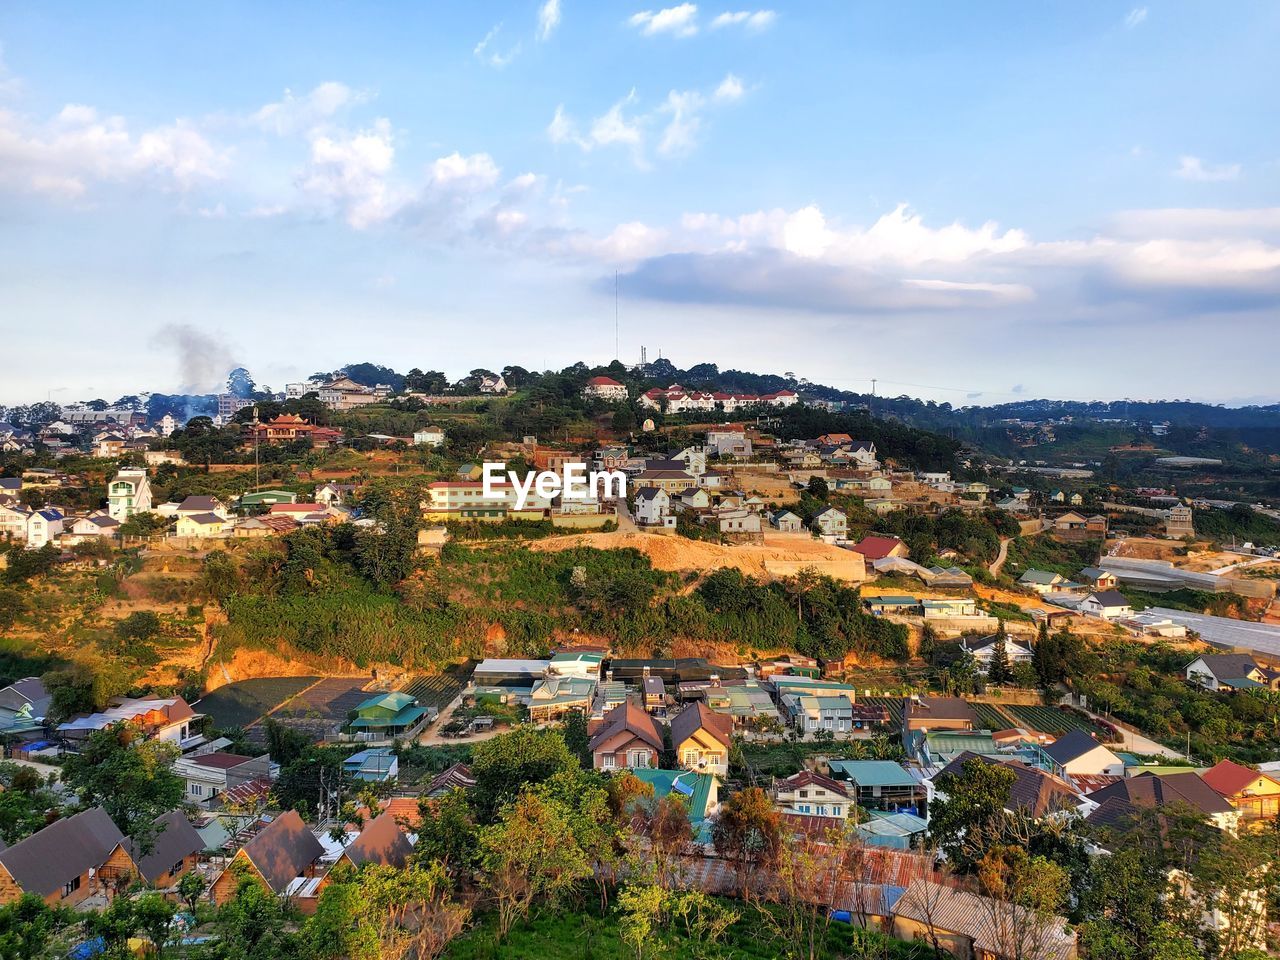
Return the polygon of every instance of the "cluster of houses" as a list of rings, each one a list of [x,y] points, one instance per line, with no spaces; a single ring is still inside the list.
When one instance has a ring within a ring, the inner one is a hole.
[[[642,408],[672,414],[691,412],[716,412],[731,414],[739,411],[763,408],[784,408],[800,403],[799,395],[794,391],[787,389],[760,395],[743,393],[709,392],[685,388],[677,383],[665,388],[656,387],[642,393],[637,400]],[[627,401],[629,389],[623,384],[606,376],[598,376],[590,379],[582,390],[583,397],[611,402]]]

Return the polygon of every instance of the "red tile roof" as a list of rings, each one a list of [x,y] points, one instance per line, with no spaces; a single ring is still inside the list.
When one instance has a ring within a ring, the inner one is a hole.
[[[1260,777],[1268,775],[1226,759],[1220,761],[1213,767],[1201,774],[1201,779],[1215,791],[1225,797],[1235,796]]]
[[[855,552],[859,553],[869,560],[877,560],[887,558],[895,548],[901,545],[902,541],[896,537],[867,536],[851,548]]]

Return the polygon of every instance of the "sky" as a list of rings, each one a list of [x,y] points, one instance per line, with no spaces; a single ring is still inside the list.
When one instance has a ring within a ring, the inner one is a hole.
[[[1035,3],[706,2],[310,3],[96,4],[10,0],[0,8],[0,343],[0,403],[112,398],[140,391],[210,390],[234,363],[273,388],[354,361],[464,373],[516,363],[535,370],[614,360],[640,356],[795,375],[849,389],[981,405],[1025,398],[1188,398],[1231,403],[1280,402],[1280,56],[1280,5],[1270,2]]]

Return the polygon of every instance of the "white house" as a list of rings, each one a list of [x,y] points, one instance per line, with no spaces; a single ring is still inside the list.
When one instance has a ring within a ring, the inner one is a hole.
[[[962,640],[961,648],[973,656],[976,668],[984,675],[988,672],[995,649],[996,635],[981,637],[967,637]],[[1019,663],[1030,662],[1033,658],[1033,653],[1029,648],[1007,637],[1005,637],[1005,647],[1008,663],[1012,666]]]
[[[123,522],[135,514],[150,511],[152,507],[152,495],[145,469],[135,468],[120,469],[108,485],[108,514],[112,519]]]
[[[431,426],[414,431],[413,440],[414,445],[420,446],[441,447],[445,441],[445,434],[443,428]]]
[[[770,517],[770,521],[773,526],[780,531],[791,532],[800,532],[803,528],[803,522],[799,516],[788,510],[781,510],[776,512]]]
[[[190,495],[179,504],[175,512],[176,516],[180,518],[186,515],[213,514],[224,520],[228,518],[229,514],[225,505],[217,497],[202,495]]]
[[[1099,743],[1083,730],[1073,730],[1042,749],[1053,760],[1056,772],[1062,775],[1113,776],[1124,776],[1125,762],[1105,746]]]
[[[666,491],[656,487],[643,487],[637,491],[635,501],[635,522],[641,526],[674,528],[677,520],[671,510],[670,496]]]
[[[590,399],[597,399],[610,402],[625,401],[628,397],[627,386],[607,376],[598,376],[589,379],[582,392],[584,397]]]
[[[1081,601],[1077,609],[1081,612],[1108,620],[1132,616],[1133,611],[1127,599],[1119,591],[1113,590],[1092,592]]]
[[[505,394],[508,389],[505,379],[500,375],[485,375],[478,386],[481,393],[492,394]]]
[[[70,533],[74,536],[80,538],[107,536],[115,535],[119,530],[120,522],[106,514],[100,512],[75,519],[70,528]]]
[[[1187,681],[1208,690],[1255,688],[1262,686],[1272,686],[1280,675],[1259,665],[1252,657],[1246,654],[1206,654],[1198,657],[1184,668]]]
[[[14,505],[0,504],[0,539],[8,538],[17,541],[26,541],[27,529],[30,512],[16,505],[18,501],[14,500]]]
[[[820,534],[837,538],[846,538],[848,533],[848,523],[847,516],[837,508],[828,506],[813,518],[812,525]]]
[[[42,510],[33,511],[27,518],[26,539],[26,545],[28,549],[39,549],[63,533],[63,514],[55,508],[47,508]]]
[[[803,770],[791,777],[775,782],[773,791],[774,805],[784,814],[812,817],[843,819],[848,817],[850,808],[857,805],[844,784],[808,770]]]

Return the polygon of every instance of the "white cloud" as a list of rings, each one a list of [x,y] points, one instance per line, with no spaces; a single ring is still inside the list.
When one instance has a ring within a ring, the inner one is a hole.
[[[133,134],[124,118],[117,116],[101,117],[96,109],[82,104],[67,104],[55,117],[42,124],[0,109],[0,180],[17,188],[66,200],[82,198],[94,183],[140,181],[153,183],[164,189],[188,190],[202,182],[222,180],[230,163],[230,150],[212,143],[186,119]]]
[[[741,79],[729,72],[717,88],[714,95],[715,99],[722,101],[731,101],[739,99],[744,95],[745,91]]]
[[[286,89],[281,100],[263,106],[250,117],[250,122],[262,129],[284,136],[298,133],[330,119],[345,108],[367,101],[371,97],[367,92],[354,90],[345,84],[335,81],[328,81],[318,85],[308,93],[298,96]]]
[[[539,41],[546,41],[551,35],[560,23],[561,15],[560,0],[545,0],[538,12],[537,37]]]
[[[663,156],[683,156],[695,148],[704,125],[703,115],[709,106],[726,104],[741,99],[746,91],[742,81],[733,74],[728,74],[710,95],[696,90],[671,90],[663,102],[647,111],[637,112],[628,109],[639,99],[634,89],[624,98],[613,104],[608,111],[593,121],[586,135],[582,134],[576,121],[559,104],[547,129],[548,138],[554,143],[571,143],[586,151],[613,145],[625,145],[631,149],[635,163],[643,169],[649,165],[644,152],[647,128],[661,126],[656,151]]]
[[[741,26],[749,32],[761,32],[771,27],[776,20],[776,13],[772,10],[760,10],[758,11],[741,11],[725,12],[718,15],[712,20],[710,27],[714,30],[732,26]]]
[[[485,153],[474,154],[465,157],[456,152],[448,156],[440,158],[433,162],[429,169],[429,179],[435,186],[447,186],[451,188],[482,189],[493,186],[499,178],[500,170],[491,157]]]
[[[1148,11],[1147,7],[1138,7],[1130,10],[1123,21],[1126,28],[1132,29],[1140,25],[1147,19]]]
[[[381,117],[368,129],[353,133],[315,133],[311,139],[311,164],[298,183],[303,191],[332,205],[353,228],[362,229],[387,220],[401,204],[389,181],[395,154],[390,121]]]
[[[1174,176],[1186,180],[1198,182],[1218,182],[1238,179],[1242,171],[1241,164],[1227,164],[1213,165],[1205,163],[1201,158],[1194,156],[1182,156],[1179,160],[1179,165],[1174,171]]]
[[[483,62],[497,69],[501,69],[510,64],[520,53],[522,44],[518,42],[504,52],[493,48],[496,40],[503,27],[503,23],[499,22],[476,45],[473,50],[473,55]]]
[[[697,8],[695,4],[686,2],[674,7],[653,11],[648,10],[637,12],[629,18],[628,24],[641,30],[644,35],[649,36],[665,33],[681,38],[693,37],[697,32]]]

